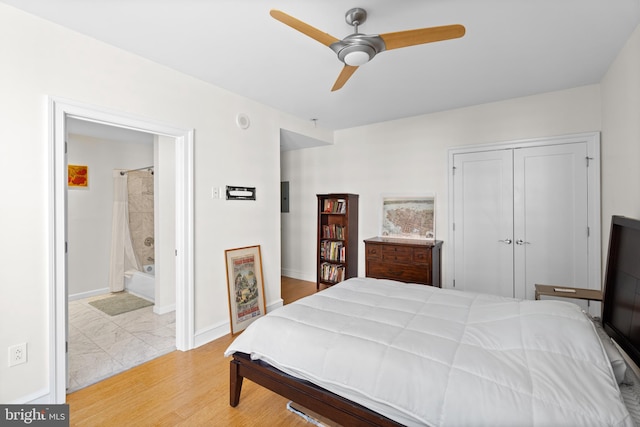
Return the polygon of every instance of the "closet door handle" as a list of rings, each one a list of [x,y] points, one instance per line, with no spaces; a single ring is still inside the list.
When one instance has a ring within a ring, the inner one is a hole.
[[[512,243],[512,240],[508,238],[507,239],[501,240],[498,241],[504,243],[508,245]]]
[[[519,245],[531,244],[529,243],[531,242],[522,241],[524,240],[520,239],[515,242],[515,243]]]

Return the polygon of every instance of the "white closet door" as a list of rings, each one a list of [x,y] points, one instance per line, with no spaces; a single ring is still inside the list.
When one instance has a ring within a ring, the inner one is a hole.
[[[585,142],[559,145],[514,149],[514,216],[515,298],[534,299],[534,285],[538,283],[580,287],[588,287],[588,210],[587,146]]]
[[[513,258],[513,210],[512,149],[454,155],[454,242],[455,247],[454,264],[455,287],[462,290],[514,297]]]

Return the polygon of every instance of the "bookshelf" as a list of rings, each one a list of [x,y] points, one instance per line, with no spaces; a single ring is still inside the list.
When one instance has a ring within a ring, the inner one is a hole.
[[[358,194],[336,193],[334,194],[317,194],[318,208],[317,254],[317,290],[321,284],[329,286],[358,275]]]

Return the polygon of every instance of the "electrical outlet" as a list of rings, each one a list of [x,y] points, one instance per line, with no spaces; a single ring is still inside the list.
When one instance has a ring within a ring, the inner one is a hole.
[[[22,364],[27,362],[27,343],[22,343],[9,347],[9,362],[8,366],[11,367],[17,365]]]

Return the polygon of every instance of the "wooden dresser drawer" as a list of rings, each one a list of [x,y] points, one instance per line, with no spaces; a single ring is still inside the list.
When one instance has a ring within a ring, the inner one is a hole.
[[[387,246],[382,246],[382,260],[387,261],[410,262],[413,260],[413,248],[409,247]]]
[[[413,261],[417,263],[424,263],[430,265],[431,263],[431,249],[429,248],[414,248],[413,253]]]
[[[382,255],[382,247],[378,245],[366,245],[366,259],[380,259]]]
[[[406,282],[426,284],[431,283],[430,270],[423,267],[415,266],[412,267],[405,264],[377,263],[373,261],[368,261],[366,267],[367,273],[367,277],[371,277],[383,279],[391,279]]]

